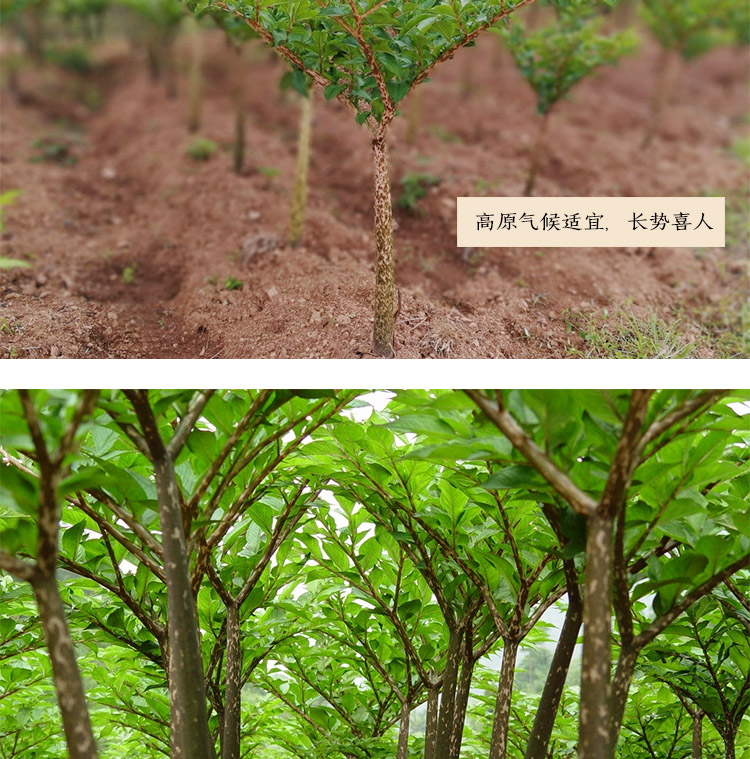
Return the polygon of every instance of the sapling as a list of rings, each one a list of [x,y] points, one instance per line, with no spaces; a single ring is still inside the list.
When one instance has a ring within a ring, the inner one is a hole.
[[[518,22],[499,31],[505,38],[509,49],[521,73],[533,88],[537,98],[537,110],[540,116],[537,138],[532,149],[531,162],[523,194],[527,196],[532,194],[539,169],[543,158],[551,111],[576,83],[603,64],[613,64],[624,54],[634,49],[636,40],[631,29],[611,35],[600,34],[601,17],[595,17],[598,3],[593,0],[550,0],[557,19],[554,25],[529,32]]]
[[[323,87],[326,99],[338,98],[353,111],[357,122],[370,129],[374,180],[373,200],[376,253],[376,276],[373,341],[375,355],[391,358],[394,354],[394,327],[396,312],[393,228],[387,138],[401,100],[428,77],[435,67],[475,40],[480,33],[534,0],[479,0],[469,3],[460,2],[443,3],[438,0],[368,0],[364,2],[328,0],[270,3],[257,0],[214,0],[213,5],[241,18],[295,68],[305,73],[317,85]]]
[[[306,94],[301,93],[300,114],[300,120],[296,162],[291,201],[290,219],[288,235],[288,241],[290,245],[297,246],[301,241],[308,194],[308,175],[309,171],[313,108],[313,97],[314,89],[305,86]]]
[[[732,29],[736,18],[746,16],[747,0],[644,0],[642,8],[645,21],[661,46],[657,68],[649,121],[642,145],[647,148],[658,132],[673,80],[681,58],[687,61],[693,60],[722,42],[721,29]]]

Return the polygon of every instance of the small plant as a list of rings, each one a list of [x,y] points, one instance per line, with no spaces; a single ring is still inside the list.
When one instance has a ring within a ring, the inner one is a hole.
[[[189,145],[186,152],[189,157],[196,161],[207,161],[215,154],[218,149],[216,143],[209,139],[205,138],[195,138]]]
[[[32,145],[38,152],[29,159],[31,163],[53,163],[65,166],[71,166],[76,164],[78,160],[73,151],[72,145],[69,140],[57,137],[45,137],[33,141]]]
[[[258,172],[269,178],[274,178],[278,176],[282,173],[281,170],[275,167],[267,166],[258,166],[257,169]]]
[[[122,282],[126,284],[133,284],[136,276],[137,264],[133,264],[129,266],[127,266],[123,269],[121,275]]]
[[[419,207],[418,202],[426,196],[430,187],[438,185],[441,179],[433,175],[424,173],[409,173],[400,179],[401,191],[396,200],[396,206],[412,214],[424,215],[424,210]]]
[[[227,277],[224,282],[224,288],[229,291],[238,290],[242,289],[243,285],[242,281],[236,278],[232,277]]]

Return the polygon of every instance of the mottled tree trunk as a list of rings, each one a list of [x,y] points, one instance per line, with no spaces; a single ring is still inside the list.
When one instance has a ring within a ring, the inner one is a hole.
[[[374,216],[376,251],[376,276],[373,341],[373,352],[377,355],[391,359],[394,354],[395,308],[395,270],[393,232],[391,190],[386,143],[384,137],[377,137],[372,140],[374,186]]]
[[[731,725],[727,725],[723,737],[725,746],[724,759],[736,759],[736,751],[735,747],[736,739],[736,729]]]
[[[519,644],[517,639],[511,638],[504,641],[502,663],[494,713],[492,734],[489,753],[489,759],[506,759],[508,733],[513,683]]]
[[[582,622],[582,605],[580,597],[569,596],[566,614],[537,710],[524,756],[524,759],[546,759],[550,740],[557,712]]]
[[[76,658],[55,576],[38,574],[31,582],[38,608],[41,622],[51,661],[55,689],[62,718],[64,731],[70,759],[95,759],[98,755]]]
[[[239,759],[240,755],[241,686],[242,654],[240,647],[240,622],[238,605],[233,603],[227,606],[227,625],[226,658],[225,677],[226,681],[225,696],[225,707],[222,738],[222,748],[221,755],[222,759]]]
[[[406,700],[402,705],[400,720],[399,734],[396,759],[408,759],[408,745],[411,704]]]
[[[235,80],[234,95],[235,119],[235,137],[233,147],[233,162],[234,172],[239,175],[243,174],[245,162],[245,107],[244,78],[238,75]],[[238,63],[241,59],[241,50],[238,46],[236,50],[238,57]]]
[[[702,733],[704,714],[701,710],[697,709],[691,714],[692,720],[692,745],[691,759],[702,759],[702,750],[703,744],[702,737]]]
[[[289,244],[296,247],[301,241],[306,210],[308,190],[308,174],[310,161],[314,87],[310,87],[307,96],[302,99],[300,111],[300,120],[297,155],[291,203],[290,223],[288,237]]]
[[[427,707],[425,729],[425,746],[424,759],[435,759],[437,740],[438,716],[439,688],[436,686],[428,685],[428,690]]]
[[[449,759],[459,759],[467,710],[474,667],[473,648],[473,629],[470,625],[465,636],[462,654],[460,675],[457,685],[454,720],[450,740]]]
[[[147,397],[147,391],[132,391],[127,393],[137,415],[153,462],[156,484],[159,516],[161,528],[168,607],[169,677],[170,709],[179,713],[175,721],[180,731],[173,745],[179,748],[181,759],[214,759],[215,751],[208,727],[200,642],[196,607],[191,585],[178,488],[173,463],[167,452]]]
[[[610,720],[611,619],[611,588],[613,519],[608,515],[597,513],[588,519],[584,597],[584,625],[579,722],[579,736],[578,759],[612,759]]]
[[[628,694],[639,652],[631,647],[623,646],[620,651],[611,690],[611,719],[612,746],[616,747],[627,702]]]
[[[441,694],[435,753],[435,759],[449,759],[450,741],[455,714],[456,694],[459,665],[461,656],[462,636],[460,632],[450,631],[449,642],[446,658],[446,663],[443,674],[443,684]]]

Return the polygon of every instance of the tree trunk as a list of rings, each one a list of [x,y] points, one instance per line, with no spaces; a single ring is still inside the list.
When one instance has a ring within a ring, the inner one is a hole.
[[[736,759],[736,752],[735,748],[736,736],[736,728],[731,725],[727,725],[724,734],[722,735],[725,745],[724,759]]]
[[[376,277],[373,344],[373,352],[377,355],[391,359],[394,355],[395,289],[395,272],[391,194],[386,143],[384,137],[377,137],[372,140],[374,184],[374,213],[376,252]]]
[[[55,689],[62,718],[64,731],[70,759],[96,759],[98,754],[85,698],[84,690],[55,575],[38,574],[31,582],[37,604],[45,638],[49,652]]]
[[[202,58],[203,54],[201,30],[197,20],[191,13],[188,18],[191,47],[191,54],[189,76],[189,88],[188,99],[189,103],[188,124],[188,131],[193,134],[200,129],[201,121],[202,93],[203,86],[202,73]]]
[[[639,652],[633,648],[623,646],[620,651],[611,690],[611,712],[610,721],[612,746],[616,747],[627,702],[628,694]]]
[[[550,740],[557,712],[582,622],[582,605],[580,597],[572,597],[568,595],[568,605],[564,621],[537,709],[526,750],[523,759],[546,759]]]
[[[412,146],[416,143],[419,131],[419,127],[422,115],[422,89],[418,87],[410,94],[409,106],[407,112],[407,120],[406,141],[408,145]]]
[[[408,759],[408,744],[411,706],[407,700],[402,705],[397,752],[396,759]]]
[[[179,727],[179,734],[172,744],[179,749],[179,759],[214,759],[215,751],[208,727],[201,649],[196,606],[191,585],[178,488],[173,463],[168,454],[147,397],[147,391],[133,391],[127,393],[138,417],[154,466],[159,516],[161,526],[168,608],[169,676],[170,709],[178,712],[174,721]]]
[[[222,737],[222,759],[239,759],[240,755],[241,688],[242,653],[240,646],[240,631],[239,608],[237,604],[230,604],[227,608],[227,622],[226,631],[227,637],[225,678],[226,678],[224,719]]]
[[[311,134],[312,124],[314,88],[311,86],[306,97],[302,99],[300,114],[297,157],[292,195],[290,221],[288,240],[290,245],[297,246],[301,241],[307,201],[308,187],[308,175],[310,160]]]
[[[439,687],[428,685],[428,692],[427,707],[425,729],[425,748],[424,759],[435,759],[437,740],[438,716]]]
[[[175,99],[178,93],[177,82],[177,74],[174,47],[174,35],[169,31],[163,33],[160,45],[160,52],[163,57],[163,63],[165,82],[165,94],[168,99]]]
[[[509,719],[516,662],[519,644],[517,639],[504,640],[502,663],[494,714],[492,734],[489,753],[489,759],[506,759]]]
[[[467,710],[473,672],[475,662],[473,656],[473,628],[469,624],[464,641],[460,674],[457,687],[454,719],[450,738],[449,759],[459,759]]]
[[[612,552],[613,520],[608,516],[597,513],[588,518],[586,552],[583,624],[584,628],[580,698],[578,759],[612,759],[613,753],[610,737],[611,614]]]
[[[658,133],[669,94],[672,72],[678,60],[678,54],[676,50],[671,48],[662,48],[658,60],[655,87],[651,105],[651,111],[648,126],[642,144],[643,149],[648,147]]]
[[[533,148],[532,159],[524,190],[524,196],[532,196],[537,176],[546,147],[545,141],[549,120],[550,110],[547,110],[541,117],[537,138]]]
[[[704,714],[700,709],[696,709],[692,714],[692,748],[691,759],[702,759],[702,731]]]
[[[235,138],[233,148],[233,160],[234,172],[240,176],[244,171],[245,157],[245,107],[244,84],[243,77],[237,76],[235,82],[234,98],[235,114]],[[237,47],[238,59],[242,51]]]
[[[449,759],[450,739],[452,731],[455,713],[457,681],[459,665],[461,654],[462,634],[451,630],[446,658],[446,663],[443,675],[443,683],[441,695],[435,752],[435,759]]]

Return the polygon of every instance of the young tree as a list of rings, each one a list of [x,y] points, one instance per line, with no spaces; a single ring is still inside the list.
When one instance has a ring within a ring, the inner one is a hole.
[[[575,84],[604,64],[615,64],[619,58],[633,50],[637,42],[632,29],[608,35],[601,32],[602,18],[597,12],[599,3],[594,0],[551,0],[551,5],[555,13],[555,24],[528,32],[519,22],[499,29],[521,73],[535,91],[540,119],[537,138],[532,150],[531,162],[524,190],[526,196],[533,194],[537,174],[544,156],[550,115],[555,105],[564,98]]]
[[[79,397],[74,394],[49,395],[20,390],[16,398],[7,394],[2,397],[0,440],[4,443],[9,440],[33,462],[36,476],[30,476],[4,464],[2,493],[21,516],[13,530],[4,531],[0,556],[0,568],[22,581],[29,582],[33,591],[50,658],[54,683],[70,759],[95,759],[98,755],[81,678],[56,577],[58,561],[61,505],[59,492],[68,486],[70,471],[70,455],[74,452],[79,432],[93,410],[99,393],[85,390]],[[23,550],[34,557],[29,562],[8,551]]]
[[[477,0],[471,3],[442,3],[437,0],[414,0],[404,3],[393,0],[368,0],[364,2],[329,0],[305,0],[293,3],[268,3],[249,0],[233,3],[218,0],[212,4],[241,18],[296,69],[302,71],[315,83],[323,88],[327,99],[338,97],[353,111],[358,123],[367,125],[372,135],[374,230],[376,249],[376,273],[373,350],[379,356],[392,357],[394,352],[394,325],[396,310],[393,229],[387,140],[391,124],[398,113],[398,103],[411,91],[426,79],[438,64],[452,57],[457,50],[473,42],[481,32],[534,0]]]

